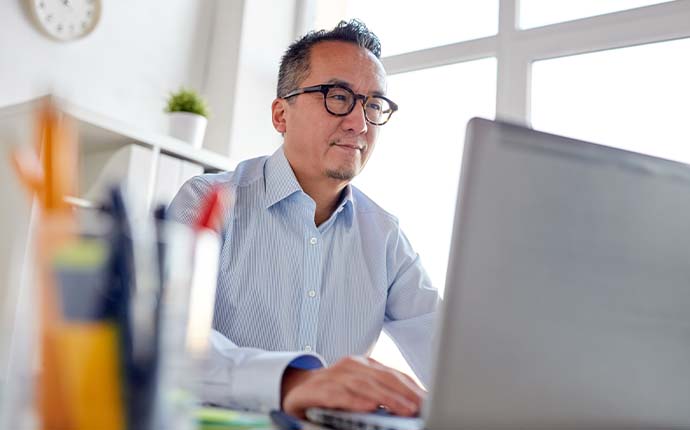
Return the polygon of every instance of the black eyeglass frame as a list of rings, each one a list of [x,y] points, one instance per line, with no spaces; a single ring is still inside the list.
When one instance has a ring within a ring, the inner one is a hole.
[[[353,111],[358,100],[362,101],[362,107],[364,111],[365,120],[372,125],[381,126],[387,123],[390,119],[394,112],[398,110],[398,106],[396,103],[384,96],[379,95],[373,96],[368,96],[356,93],[349,87],[339,84],[322,84],[318,85],[295,89],[280,98],[287,99],[302,94],[320,92],[323,96],[324,106],[328,113],[335,116],[347,116]],[[327,99],[327,95],[331,88],[339,88],[345,90],[353,95],[353,102],[347,112],[343,113],[334,113],[328,108]],[[365,106],[369,98],[380,98],[386,101],[390,107],[390,112],[384,122],[380,123],[376,123],[372,121],[367,117]]]

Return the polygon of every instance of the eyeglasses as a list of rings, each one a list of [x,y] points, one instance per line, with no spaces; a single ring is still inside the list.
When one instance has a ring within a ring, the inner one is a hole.
[[[361,100],[366,121],[371,124],[379,126],[384,125],[398,108],[397,104],[385,97],[381,96],[367,96],[359,94],[355,94],[350,88],[339,84],[324,84],[296,89],[282,97],[284,100],[301,94],[319,92],[324,96],[324,105],[326,110],[331,114],[335,116],[345,116],[350,114],[353,110],[357,100]]]

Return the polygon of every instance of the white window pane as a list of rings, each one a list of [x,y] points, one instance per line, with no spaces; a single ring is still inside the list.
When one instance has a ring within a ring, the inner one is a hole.
[[[480,60],[389,76],[387,95],[399,105],[400,109],[381,130],[378,143],[368,164],[360,176],[355,179],[355,184],[384,208],[398,217],[403,230],[422,259],[434,285],[442,290],[444,285],[466,123],[472,116],[495,117],[496,62],[494,58]]]
[[[569,0],[565,1],[561,0],[557,1],[551,0],[520,0],[520,28],[531,28],[598,15],[666,2],[662,0]]]
[[[400,109],[382,129],[374,152],[362,174],[355,179],[354,184],[385,209],[398,217],[401,227],[420,256],[433,284],[443,294],[464,140],[466,122],[473,116],[493,118],[495,113],[496,63],[494,58],[475,61],[389,76],[387,95],[399,105]],[[371,356],[389,366],[411,375],[411,370],[393,342],[383,333]]]
[[[329,29],[335,26],[340,19],[360,18],[382,41],[382,55],[386,56],[493,35],[497,33],[498,19],[498,0],[426,0],[422,2],[409,0],[316,0],[316,29],[324,28]]]
[[[688,101],[690,97],[690,58],[687,54],[690,50],[690,39],[679,40],[542,61],[533,64],[532,77],[532,123],[535,128],[634,151],[690,163],[690,129],[688,125]]]
[[[496,59],[490,58],[481,60],[390,76],[388,80],[388,96],[401,107],[381,130],[376,148],[362,174],[355,179],[355,185],[385,209],[398,217],[401,227],[420,256],[433,284],[443,295],[458,184],[467,121],[474,116],[493,118],[495,114],[496,86]],[[408,374],[412,373],[395,344],[383,333],[371,356],[385,364]]]

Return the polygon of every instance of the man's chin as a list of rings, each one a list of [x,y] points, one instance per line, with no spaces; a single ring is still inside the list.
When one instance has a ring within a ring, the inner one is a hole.
[[[348,181],[352,180],[356,176],[357,172],[353,169],[328,169],[325,173],[327,177],[332,179]]]

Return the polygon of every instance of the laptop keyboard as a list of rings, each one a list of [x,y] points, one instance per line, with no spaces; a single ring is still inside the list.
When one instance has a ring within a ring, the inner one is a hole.
[[[380,409],[372,413],[358,413],[316,408],[311,408],[305,413],[310,421],[338,430],[419,430],[423,428],[423,422],[421,418],[409,417],[402,417],[393,415],[384,409]]]

